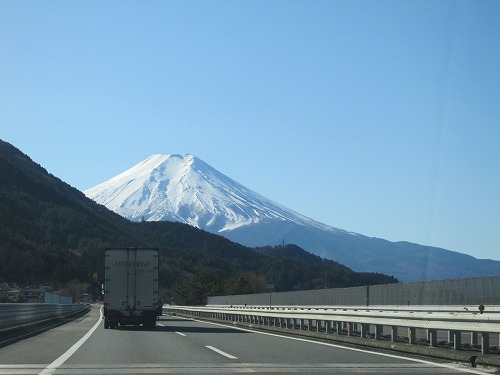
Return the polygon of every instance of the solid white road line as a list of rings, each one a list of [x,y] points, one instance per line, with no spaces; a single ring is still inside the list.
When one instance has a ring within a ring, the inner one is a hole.
[[[206,346],[206,348],[210,349],[230,359],[238,359],[238,358],[227,353],[223,352],[223,351],[211,346]]]
[[[77,342],[58,358],[46,367],[39,375],[49,375],[54,373],[57,369],[60,366],[76,352],[85,342],[88,339],[101,323],[103,315],[103,307],[101,307],[100,312],[100,316],[98,320],[92,328]]]

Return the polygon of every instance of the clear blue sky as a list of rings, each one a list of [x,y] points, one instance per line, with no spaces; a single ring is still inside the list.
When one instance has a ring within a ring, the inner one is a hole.
[[[393,241],[403,240],[460,251],[481,258],[500,258],[500,1],[399,1],[314,0],[294,1],[38,1],[0,0],[0,138],[13,144],[55,175],[80,190],[99,184],[155,153],[192,153],[243,185],[298,212],[335,227]]]

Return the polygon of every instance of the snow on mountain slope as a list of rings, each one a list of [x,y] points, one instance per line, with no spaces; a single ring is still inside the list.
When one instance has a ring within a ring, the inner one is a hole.
[[[134,221],[162,221],[166,220],[183,222],[214,233],[232,230],[246,225],[272,221],[290,221],[300,225],[310,226],[329,231],[338,230],[294,212],[254,192],[226,176],[191,154],[182,155],[155,154],[126,171],[99,185],[84,191],[86,196],[127,218]]]

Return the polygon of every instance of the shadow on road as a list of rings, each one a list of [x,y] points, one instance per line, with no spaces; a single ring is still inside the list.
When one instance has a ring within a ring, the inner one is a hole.
[[[247,332],[231,328],[232,327],[212,326],[206,325],[200,326],[190,325],[195,321],[188,319],[180,319],[168,317],[160,317],[157,321],[155,328],[145,328],[141,326],[118,326],[116,330],[135,331],[143,331],[163,333],[168,332],[191,333],[225,333],[229,334],[242,333],[247,333]]]
[[[234,334],[249,333],[247,332],[235,329],[222,327],[218,327],[214,326],[214,327],[205,326],[201,327],[191,326],[173,325],[175,326],[157,326],[155,330],[159,332],[168,332],[191,333],[221,333]]]

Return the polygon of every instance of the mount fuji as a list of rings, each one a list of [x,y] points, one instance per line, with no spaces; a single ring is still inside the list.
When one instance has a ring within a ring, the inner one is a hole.
[[[457,252],[405,242],[393,242],[365,236],[329,226],[295,212],[247,188],[221,173],[200,159],[190,154],[155,154],[115,177],[83,192],[88,197],[132,221],[176,221],[186,223],[204,230],[221,235],[241,244],[252,247],[280,244],[284,239],[288,243],[293,243],[314,254],[343,263],[357,271],[386,273],[404,281],[444,279],[500,274],[500,261],[482,260]]]

